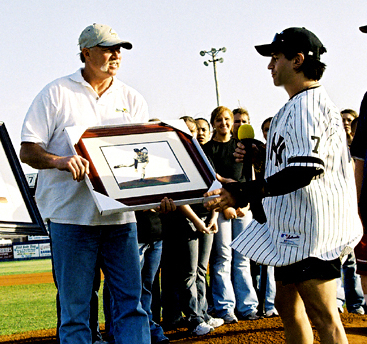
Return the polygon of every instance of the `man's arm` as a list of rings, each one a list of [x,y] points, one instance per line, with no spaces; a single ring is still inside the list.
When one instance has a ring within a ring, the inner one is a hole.
[[[85,174],[89,174],[89,161],[77,155],[63,157],[57,156],[46,151],[39,145],[35,143],[27,142],[22,142],[21,146],[20,155],[20,160],[25,163],[36,169],[49,169],[56,168],[62,171],[67,171],[71,172],[74,180],[80,181],[84,179]]]
[[[309,185],[313,178],[322,172],[322,171],[312,167],[288,167],[283,170],[265,179],[241,183],[242,182],[229,183],[223,178],[217,177],[219,181],[223,184],[223,188],[209,192],[204,195],[206,197],[217,195],[219,196],[203,205],[209,209],[218,209],[222,210],[228,207],[244,207],[253,201],[261,200],[262,198],[286,194],[292,192]]]

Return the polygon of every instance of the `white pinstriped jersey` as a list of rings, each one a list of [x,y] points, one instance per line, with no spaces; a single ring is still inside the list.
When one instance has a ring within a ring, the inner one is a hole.
[[[231,247],[260,264],[279,266],[289,265],[309,257],[315,257],[325,260],[336,259],[358,243],[362,234],[362,227],[358,216],[355,184],[352,164],[339,111],[329,98],[324,88],[320,86],[302,92],[291,98],[272,120],[268,135],[265,178],[270,176],[289,166],[315,167],[323,173],[311,181],[310,185],[285,195],[264,198],[263,203],[267,219],[266,223],[260,224],[255,220],[232,242]]]

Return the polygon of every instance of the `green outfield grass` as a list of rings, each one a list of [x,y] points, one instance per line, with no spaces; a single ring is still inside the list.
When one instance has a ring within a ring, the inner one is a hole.
[[[50,258],[46,259],[24,260],[12,261],[8,261],[0,262],[0,275],[25,274],[33,273],[50,272],[52,271],[51,260]]]
[[[48,283],[44,284],[23,285],[15,286],[4,286],[0,287],[0,335],[7,335],[30,331],[55,328],[57,323],[55,299],[56,295],[56,289],[53,283]],[[4,275],[45,272],[51,272],[51,262],[49,258],[42,260],[34,260],[7,262],[0,262],[0,275]],[[99,315],[100,323],[104,323],[102,296],[99,303]],[[100,295],[102,295],[102,289],[100,289]],[[101,287],[104,285],[102,281]]]

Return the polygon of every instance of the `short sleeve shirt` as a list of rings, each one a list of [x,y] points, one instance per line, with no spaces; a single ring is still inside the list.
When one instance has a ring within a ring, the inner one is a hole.
[[[93,126],[148,122],[148,110],[146,102],[138,92],[115,78],[112,84],[100,98],[90,84],[85,81],[80,70],[75,73],[56,80],[47,85],[35,98],[28,111],[22,127],[21,142],[30,142],[39,144],[46,151],[59,156],[68,156],[73,154],[68,144],[64,128],[70,126]],[[39,170],[38,183],[36,193],[36,200],[42,216],[46,220],[62,223],[85,225],[93,225],[126,223],[135,221],[134,213],[130,212],[105,216],[100,215],[87,186],[84,181],[78,183],[72,179],[71,173],[54,169]]]

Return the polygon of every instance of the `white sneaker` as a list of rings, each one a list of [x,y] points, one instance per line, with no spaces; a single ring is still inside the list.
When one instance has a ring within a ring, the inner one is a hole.
[[[234,313],[228,313],[221,319],[223,319],[225,324],[237,323],[238,322],[238,318],[236,317]]]
[[[192,332],[192,333],[198,336],[204,335],[209,333],[213,331],[214,331],[214,327],[211,326],[205,322],[201,322]]]
[[[350,313],[362,315],[366,314],[365,313],[364,309],[362,306],[354,310],[349,312]]]
[[[224,320],[221,318],[210,318],[209,322],[208,320],[207,323],[208,325],[214,327],[212,328],[216,328],[222,326],[224,324]]]
[[[265,318],[277,317],[279,315],[276,309],[274,309],[266,311],[265,316]]]

